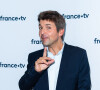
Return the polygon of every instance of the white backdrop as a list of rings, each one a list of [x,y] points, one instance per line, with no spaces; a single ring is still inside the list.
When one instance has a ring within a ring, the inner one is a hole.
[[[81,47],[87,50],[88,57],[90,65],[91,71],[92,90],[100,90],[100,69],[99,71],[100,65],[100,16],[100,0],[48,0],[50,1],[44,0],[0,0],[0,90],[19,90],[18,83],[18,82],[20,78],[24,73],[26,69],[27,63],[28,54],[35,51],[40,49],[44,47],[40,44],[39,39],[40,41],[38,34],[38,25],[37,16],[41,11],[50,10],[56,10],[64,16],[66,20],[67,25],[66,30],[65,42],[72,45]],[[35,43],[30,42],[32,41],[33,39]]]

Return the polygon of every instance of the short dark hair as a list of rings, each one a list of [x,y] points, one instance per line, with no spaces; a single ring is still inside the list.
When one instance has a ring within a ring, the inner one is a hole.
[[[54,22],[56,26],[57,30],[58,33],[61,29],[64,29],[64,35],[61,37],[63,41],[65,33],[65,29],[66,25],[64,17],[56,11],[54,11],[48,10],[50,11],[45,11],[40,13],[38,16],[38,20],[40,23],[40,20],[48,20]]]

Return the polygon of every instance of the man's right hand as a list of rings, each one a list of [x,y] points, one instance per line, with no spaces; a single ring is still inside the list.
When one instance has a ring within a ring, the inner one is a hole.
[[[43,57],[40,57],[35,63],[35,69],[37,72],[41,72],[49,67],[54,61],[54,59],[52,59],[49,57],[47,57],[47,48],[45,46],[44,50]]]

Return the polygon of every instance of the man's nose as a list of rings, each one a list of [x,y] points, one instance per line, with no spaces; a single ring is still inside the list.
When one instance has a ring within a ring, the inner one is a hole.
[[[47,30],[46,29],[42,29],[41,32],[41,34],[45,34]]]

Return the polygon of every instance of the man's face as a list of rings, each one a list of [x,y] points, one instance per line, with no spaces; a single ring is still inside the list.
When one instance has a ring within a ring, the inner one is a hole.
[[[49,46],[53,44],[56,44],[59,39],[60,38],[62,37],[59,36],[59,32],[57,32],[57,29],[54,23],[55,22],[53,22],[46,20],[40,20],[39,27],[39,35],[42,42],[44,46]]]

